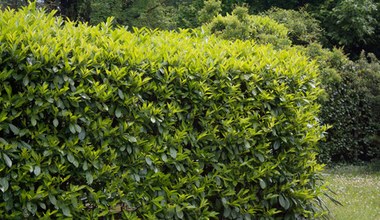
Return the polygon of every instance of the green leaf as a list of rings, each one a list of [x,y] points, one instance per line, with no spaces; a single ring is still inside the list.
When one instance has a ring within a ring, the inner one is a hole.
[[[37,122],[36,118],[32,116],[31,118],[31,122],[32,126],[36,126]]]
[[[55,196],[50,194],[49,193],[48,199],[49,197],[49,200],[52,204],[56,206],[57,205],[57,201]]]
[[[31,202],[27,202],[27,210],[31,213],[33,214],[31,215],[35,215],[35,214],[37,210],[37,205],[36,204]]]
[[[40,201],[39,205],[42,209],[46,210],[46,204],[41,202]]]
[[[150,166],[152,165],[152,160],[148,157],[145,158],[147,164]]]
[[[82,130],[82,128],[77,124],[74,125],[74,126],[77,133],[80,133]]]
[[[261,179],[259,179],[259,183],[261,188],[263,189],[267,188],[265,187],[267,186],[265,181]]]
[[[84,161],[82,168],[85,172],[86,171],[88,170],[88,165],[87,161]]]
[[[184,214],[181,207],[177,206],[176,207],[176,214],[179,219],[183,219],[184,215]]]
[[[9,182],[8,182],[7,178],[0,178],[0,185],[1,185],[0,189],[3,193],[8,190],[9,186]]]
[[[279,141],[275,141],[274,145],[273,146],[274,150],[275,150],[279,149],[280,145],[280,142]]]
[[[69,206],[64,205],[62,206],[61,207],[63,214],[67,217],[71,217],[72,216],[69,208],[67,207]]]
[[[177,156],[177,150],[172,147],[170,149],[170,153],[171,157],[175,159]]]
[[[121,99],[124,100],[124,96],[123,92],[119,89],[118,90],[118,94]]]
[[[161,157],[161,159],[165,162],[167,162],[167,155],[166,154],[162,154]]]
[[[265,160],[264,156],[262,154],[258,153],[255,154],[255,155],[259,160],[260,162],[264,162]]]
[[[29,80],[28,76],[25,76],[23,79],[23,85],[26,86],[29,84]]]
[[[39,166],[35,166],[34,169],[34,173],[36,176],[40,176],[39,175],[41,172],[41,168]]]
[[[244,140],[244,144],[246,149],[250,149],[251,147],[250,143],[246,140]]]
[[[120,118],[122,115],[121,110],[118,108],[116,108],[115,112],[115,116],[118,118]]]
[[[150,119],[152,123],[156,123],[156,121],[155,117],[152,116]]]
[[[290,203],[288,199],[282,195],[280,195],[279,198],[279,202],[282,207],[286,210],[289,209],[290,205]]]
[[[127,146],[127,151],[130,155],[132,152],[132,147],[131,146]]]
[[[86,136],[86,133],[84,129],[83,128],[79,134],[78,133],[78,137],[80,140],[84,140]]]
[[[12,124],[9,124],[9,127],[14,134],[17,135],[19,134],[19,128],[18,128]]]
[[[72,153],[68,153],[67,156],[68,161],[74,165],[76,167],[80,166],[79,165],[78,161],[76,160]]]
[[[7,119],[8,118],[7,115],[7,111],[2,111],[0,114],[0,122],[1,122]]]
[[[59,122],[57,118],[56,117],[53,121],[54,128],[55,126],[56,128],[59,124]]]
[[[69,125],[69,129],[73,135],[74,134],[76,133],[75,126],[72,124]]]
[[[86,172],[86,180],[88,185],[91,185],[93,182],[93,177],[91,173],[90,172]]]
[[[132,143],[136,143],[137,141],[137,139],[135,137],[127,135],[128,141]]]
[[[12,167],[12,161],[8,156],[7,154],[3,153],[3,158],[7,166],[10,168]]]
[[[230,217],[231,212],[231,208],[228,206],[224,208],[223,216],[227,218],[227,220],[229,216]]]

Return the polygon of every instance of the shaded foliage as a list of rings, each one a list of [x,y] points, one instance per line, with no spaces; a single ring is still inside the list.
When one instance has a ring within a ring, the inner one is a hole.
[[[379,143],[380,125],[380,108],[379,104],[380,96],[380,62],[372,55],[369,56],[370,62],[363,53],[357,62],[350,62],[343,66],[341,73],[341,80],[325,85],[327,93],[329,94],[329,99],[323,103],[321,118],[323,122],[334,126],[328,131],[327,142],[321,144],[321,153],[320,157],[323,161],[327,162],[331,161],[336,162],[340,161],[351,162],[356,162],[362,160],[366,161],[380,157],[380,147]]]
[[[294,10],[286,10],[278,8],[273,8],[263,14],[268,16],[279,23],[284,25],[288,30],[288,34],[293,44],[302,45],[307,45],[311,43],[318,43],[323,42],[323,32],[319,21],[310,15],[307,11],[303,10],[298,11]]]

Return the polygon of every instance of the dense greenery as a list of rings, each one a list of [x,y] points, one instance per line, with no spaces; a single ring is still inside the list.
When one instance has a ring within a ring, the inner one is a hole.
[[[322,151],[320,157],[324,162],[337,161],[341,161],[350,162],[362,160],[366,161],[376,158],[380,158],[380,113],[380,63],[373,54],[367,58],[363,53],[361,57],[357,62],[351,62],[345,63],[340,71],[340,80],[324,84],[329,97],[323,104],[321,118],[323,122],[333,125],[329,132],[327,142],[321,142],[321,149]]]
[[[216,16],[203,26],[202,25],[202,29],[208,34],[213,34],[221,38],[230,40],[234,40],[238,39],[243,40],[253,40],[260,44],[271,44],[278,48],[283,48],[291,45],[291,42],[288,37],[288,29],[282,25],[276,22],[268,17],[262,16],[248,15],[248,9],[244,7],[238,7],[233,10],[231,15],[224,16],[220,15]]]
[[[321,93],[316,65],[294,49],[276,50],[270,45],[258,45],[250,41],[231,42],[197,32],[150,31],[146,29],[136,29],[132,33],[123,28],[111,29],[111,21],[94,26],[68,22],[30,7],[17,11],[0,12],[0,78],[2,82],[0,86],[0,191],[0,215],[2,219],[35,218],[59,218],[68,217],[79,218],[120,217],[130,219],[143,218],[204,219],[211,218],[242,219],[281,219],[310,218],[321,214],[319,197],[323,189],[319,172],[322,167],[316,163],[316,145],[324,130],[316,119],[320,106],[315,102]]]
[[[380,156],[379,139],[380,126],[379,111],[379,101],[380,75],[379,62],[373,54],[370,60],[362,55],[361,59],[355,62],[351,61],[344,53],[337,49],[331,50],[323,49],[319,42],[323,40],[318,22],[305,11],[298,11],[278,9],[272,9],[265,14],[282,24],[283,26],[264,16],[254,16],[248,14],[248,8],[238,7],[233,10],[231,15],[219,15],[201,28],[207,32],[223,38],[233,40],[239,39],[246,40],[250,39],[262,44],[270,43],[279,48],[288,48],[290,43],[298,44],[297,49],[303,51],[311,60],[317,61],[319,68],[322,85],[326,92],[324,98],[320,99],[322,110],[320,117],[321,122],[332,126],[326,136],[326,142],[321,142],[319,159],[324,162],[336,162],[340,161],[351,162],[362,160],[368,161]]]
[[[320,24],[322,28],[318,35],[322,34],[323,46],[331,48],[338,46],[343,48],[353,58],[357,59],[363,49],[380,57],[380,25],[379,0],[313,0],[309,1],[299,0],[290,0],[286,1],[276,0],[257,0],[253,1],[243,0],[123,0],[42,0],[38,3],[46,8],[59,10],[59,14],[72,20],[86,21],[92,24],[97,24],[110,16],[115,16],[115,23],[132,27],[143,27],[167,29],[188,28],[198,27],[207,22],[218,12],[224,16],[231,13],[237,6],[246,6],[250,13],[257,14],[276,8],[282,8],[276,14],[278,20],[282,20],[282,15],[294,19],[293,25],[297,26],[298,30],[304,33],[308,30],[315,30],[316,25]],[[18,7],[27,4],[27,0],[0,0],[0,4],[4,6]],[[302,24],[301,18],[306,18],[305,23]],[[316,23],[309,23],[315,18]],[[300,17],[295,17],[299,11]],[[298,36],[293,34],[292,38]],[[311,39],[301,39],[302,41]]]

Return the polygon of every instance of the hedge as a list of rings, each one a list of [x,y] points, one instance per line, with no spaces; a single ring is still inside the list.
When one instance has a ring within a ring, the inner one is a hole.
[[[361,161],[380,160],[380,104],[380,62],[372,53],[366,56],[363,52],[360,59],[354,62],[347,62],[339,68],[340,80],[332,81],[324,85],[329,98],[322,103],[321,114],[321,122],[332,125],[332,128],[328,130],[326,137],[326,142],[321,142],[319,158],[324,162],[343,162],[356,163]]]
[[[316,161],[316,144],[325,129],[316,118],[320,107],[315,101],[321,93],[318,80],[317,68],[295,49],[276,50],[269,45],[257,45],[250,41],[229,42],[187,30],[176,32],[135,29],[132,33],[121,27],[112,29],[111,21],[94,26],[66,21],[44,12],[31,5],[18,11],[6,10],[0,13],[0,155],[0,218],[5,219],[42,218],[64,218],[191,219],[276,219],[314,218],[323,214],[320,197],[324,190],[320,172],[322,168]]]

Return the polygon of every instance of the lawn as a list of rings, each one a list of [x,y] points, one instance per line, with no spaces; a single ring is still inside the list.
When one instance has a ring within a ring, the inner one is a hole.
[[[341,202],[343,206],[337,205],[330,201],[327,204],[331,212],[332,219],[337,220],[380,220],[380,163],[375,164],[355,166],[352,165],[338,166],[326,170],[326,179],[329,183],[329,187],[335,192],[334,198]]]

